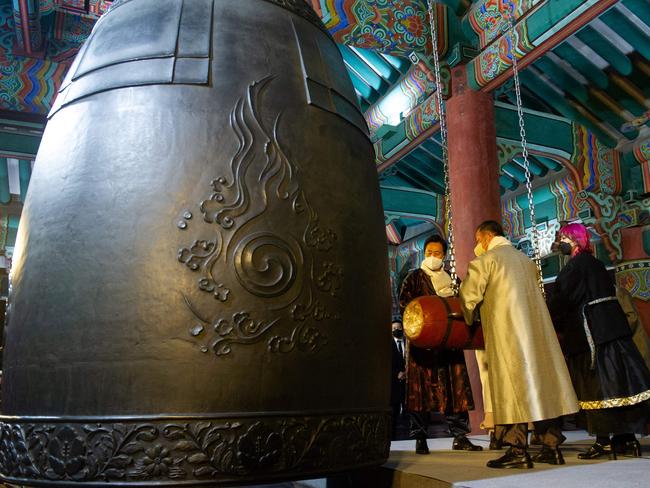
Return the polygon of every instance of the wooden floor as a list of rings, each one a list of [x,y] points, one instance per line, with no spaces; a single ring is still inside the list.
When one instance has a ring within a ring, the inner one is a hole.
[[[487,461],[499,457],[504,451],[463,452],[450,450],[451,439],[429,439],[430,455],[415,455],[413,440],[393,442],[389,461],[372,475],[359,478],[352,486],[379,488],[583,488],[650,488],[650,438],[640,440],[645,450],[642,458],[620,457],[615,461],[604,460],[584,461],[577,458],[578,453],[587,449],[594,441],[583,432],[567,432],[568,441],[561,447],[567,464],[560,466],[537,464],[530,470],[502,470],[486,468]],[[472,439],[475,443],[487,447],[487,437],[478,436]]]

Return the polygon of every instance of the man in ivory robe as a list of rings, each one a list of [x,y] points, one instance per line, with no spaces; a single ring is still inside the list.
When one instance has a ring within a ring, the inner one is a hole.
[[[503,429],[503,443],[510,447],[502,457],[488,462],[486,466],[494,468],[533,468],[533,461],[554,464],[565,464],[559,446],[565,439],[561,432],[559,417],[577,412],[579,408],[577,398],[542,294],[538,286],[536,265],[525,255],[513,247],[505,237],[501,225],[494,221],[485,221],[477,228],[475,253],[478,257],[470,262],[468,272],[460,287],[460,300],[466,322],[470,325],[480,314],[485,340],[494,422]],[[531,459],[527,451],[527,422],[532,422],[543,445],[542,451]]]

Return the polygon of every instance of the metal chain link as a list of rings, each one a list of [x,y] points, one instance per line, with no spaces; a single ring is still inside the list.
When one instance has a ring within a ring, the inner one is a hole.
[[[446,111],[442,93],[442,88],[440,62],[438,52],[437,30],[435,24],[434,17],[433,4],[432,0],[428,0],[428,11],[431,31],[436,89],[437,106],[439,117],[444,175],[445,199],[445,214],[447,229],[448,250],[450,267],[450,272],[454,294],[458,294],[458,279],[456,267],[456,263],[453,228],[451,201],[451,190],[449,182],[449,169],[447,136]]]
[[[532,181],[529,162],[525,127],[521,95],[517,56],[516,55],[515,17],[514,11],[509,14],[510,27],[507,34],[510,40],[513,75],[515,89],[517,109],[525,174],[526,185],[532,230],[532,237],[533,259],[536,264],[538,285],[543,296],[546,297],[543,282],[543,278],[539,245],[539,233],[536,225],[535,208],[533,197],[532,185]]]

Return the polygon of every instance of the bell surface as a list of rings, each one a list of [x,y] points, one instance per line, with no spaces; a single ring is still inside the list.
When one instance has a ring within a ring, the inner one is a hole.
[[[372,147],[338,48],[304,0],[123,0],[100,19],[71,68],[53,107],[36,161],[14,255],[7,319],[0,426],[0,477],[11,484],[35,486],[195,486],[312,477],[385,462],[389,450],[390,300],[385,229]]]

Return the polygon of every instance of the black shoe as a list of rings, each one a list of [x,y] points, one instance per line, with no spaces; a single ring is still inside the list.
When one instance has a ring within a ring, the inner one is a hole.
[[[544,446],[540,452],[532,456],[531,460],[536,463],[545,463],[555,465],[564,465],[565,461],[561,452],[559,448],[554,449]]]
[[[429,448],[428,450],[427,440],[425,439],[419,438],[421,439],[416,439],[416,454],[429,454]]]
[[[452,445],[452,450],[476,451],[482,451],[483,447],[472,444],[470,440],[464,435],[455,438]]]
[[[640,442],[636,439],[632,441],[628,441],[620,443],[613,443],[615,454],[630,455],[634,457],[641,457],[642,452]]]
[[[578,459],[597,459],[601,457],[607,456],[611,460],[616,460],[616,453],[612,450],[612,446],[610,444],[606,445],[600,444],[599,442],[595,442],[587,451],[582,453],[578,454]]]
[[[612,436],[611,440],[612,450],[617,454],[626,455],[636,457],[641,457],[641,446],[639,442],[633,434],[620,434]]]
[[[509,448],[502,457],[487,462],[487,467],[501,469],[529,469],[533,468],[533,463],[528,453],[523,449],[520,455],[516,453],[513,448]]]
[[[490,431],[490,437],[489,450],[500,450],[503,448],[503,444],[502,440],[498,440],[493,430],[491,433]]]

